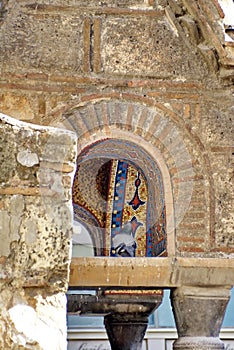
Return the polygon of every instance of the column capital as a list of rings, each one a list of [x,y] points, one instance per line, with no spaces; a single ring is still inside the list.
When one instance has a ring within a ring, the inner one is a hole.
[[[191,349],[208,350],[220,350],[224,349],[224,345],[219,338],[219,334],[228,301],[230,297],[230,289],[225,287],[221,288],[192,286],[192,287],[183,286],[172,290],[171,295],[172,306],[179,338],[174,342],[173,347],[174,350],[187,350]]]
[[[207,298],[212,299],[210,298],[220,299],[227,298],[229,299],[231,294],[231,290],[230,286],[220,286],[216,287],[212,286],[181,286],[183,287],[179,287],[172,289],[172,297],[175,296],[181,297],[196,298]]]

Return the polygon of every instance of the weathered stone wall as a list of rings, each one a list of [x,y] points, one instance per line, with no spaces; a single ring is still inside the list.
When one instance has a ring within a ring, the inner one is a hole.
[[[185,149],[191,161],[193,173],[193,190],[188,209],[174,232],[176,257],[234,257],[232,206],[233,180],[232,170],[233,144],[233,69],[234,63],[233,40],[226,39],[222,22],[224,15],[216,0],[199,1],[181,0],[113,0],[109,1],[59,0],[30,2],[25,0],[0,0],[0,111],[19,120],[41,125],[61,126],[75,131],[78,138],[78,150],[100,139],[116,135],[130,139],[134,142],[148,143],[150,149],[157,149],[170,175],[174,212],[179,218],[180,212],[175,205],[180,183],[189,182],[186,163],[181,156],[181,147]],[[75,157],[74,138],[69,133],[25,125],[2,117],[1,128],[0,216],[2,226],[0,252],[2,282],[0,296],[3,307],[0,322],[1,331],[0,346],[6,349],[21,348],[56,349],[56,344],[43,345],[40,341],[47,336],[38,338],[18,324],[18,315],[25,315],[37,325],[44,319],[48,305],[64,313],[64,292],[67,286],[71,221],[70,195]],[[65,332],[65,317],[56,329]],[[53,320],[59,319],[54,312]]]
[[[66,349],[66,302],[65,293],[67,286],[70,258],[70,244],[72,228],[71,187],[76,156],[76,137],[70,132],[49,128],[38,127],[20,122],[1,114],[0,125],[0,153],[1,157],[0,170],[0,235],[1,239],[0,252],[0,302],[1,306],[0,315],[0,349]]]
[[[220,24],[223,13],[217,2],[210,0],[208,5],[200,4],[200,10],[196,5],[186,1],[113,1],[109,2],[55,1],[41,1],[36,4],[25,1],[15,2],[10,0],[4,3],[0,32],[1,50],[0,60],[1,74],[0,85],[1,89],[0,110],[18,119],[45,125],[65,125],[63,114],[90,101],[111,99],[131,103],[135,102],[155,108],[159,105],[168,120],[177,118],[181,134],[192,136],[193,141],[185,147],[191,147],[190,155],[199,146],[199,151],[194,158],[193,168],[197,174],[196,183],[202,182],[206,189],[194,189],[193,193],[192,214],[188,212],[185,227],[178,231],[177,246],[182,255],[209,252],[211,246],[215,253],[218,250],[224,254],[232,254],[234,250],[232,234],[231,201],[232,186],[231,177],[233,96],[231,90],[232,64],[231,47],[226,51],[221,47],[224,42],[224,32]],[[154,141],[147,139],[156,146],[164,136],[174,138],[173,133],[168,131],[168,123],[157,125],[157,120],[152,121],[152,126],[155,130]],[[164,150],[172,159],[168,167],[176,167],[171,145],[165,143]],[[91,132],[93,122],[82,116],[87,132]],[[145,120],[134,119],[131,123],[137,123],[142,130],[147,127]],[[211,242],[203,239],[203,233],[206,228],[210,231]],[[100,123],[102,129],[109,121],[103,119]],[[133,133],[139,134],[139,130],[132,129]],[[121,127],[128,129],[129,124]],[[187,231],[187,238],[183,231]]]

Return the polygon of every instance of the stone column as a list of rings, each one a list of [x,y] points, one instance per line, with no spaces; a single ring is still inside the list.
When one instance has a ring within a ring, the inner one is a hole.
[[[178,339],[174,342],[173,347],[174,350],[187,350],[191,349],[204,350],[219,350],[224,349],[224,344],[219,338],[219,334],[228,301],[230,297],[230,290],[223,288],[180,287],[182,288],[177,288],[172,291],[171,296],[172,306],[178,333]]]
[[[100,291],[95,295],[87,295],[68,294],[67,309],[68,313],[74,313],[99,315],[104,315],[104,322],[109,340],[112,350],[141,350],[144,337],[148,324],[148,317],[154,310],[158,308],[162,301],[163,294],[162,290],[108,290]]]
[[[104,322],[111,347],[114,350],[141,350],[144,337],[147,328],[148,322],[148,316],[136,315],[129,314],[111,314],[104,317]]]

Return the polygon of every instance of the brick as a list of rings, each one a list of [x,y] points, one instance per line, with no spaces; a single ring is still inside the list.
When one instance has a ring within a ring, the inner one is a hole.
[[[131,131],[133,127],[132,122],[133,117],[134,107],[131,103],[130,105],[129,103],[127,112],[126,125],[126,129],[130,131],[130,129]]]
[[[81,85],[100,84],[119,86],[134,88],[138,87],[153,88],[159,88],[158,95],[162,97],[163,95],[162,90],[190,90],[188,91],[204,89],[204,87],[202,84],[193,82],[189,83],[170,82],[162,81],[153,78],[147,79],[139,79],[135,78],[130,80],[125,78],[113,77],[108,78],[100,77],[87,77],[79,75],[75,75],[69,76],[65,74],[57,74],[53,71],[50,75],[39,73],[35,73],[21,74],[6,72],[2,72],[1,76],[1,80],[10,83],[10,82],[14,83],[16,79],[21,81],[27,79],[27,81],[34,80],[54,82],[71,83],[76,83]],[[84,30],[84,53],[83,62],[84,66],[86,65],[85,71],[89,72],[90,68],[89,66],[90,64],[90,28],[91,22],[90,18],[85,17],[84,22],[85,23]],[[157,91],[153,92],[157,95]]]
[[[191,220],[198,219],[202,219],[206,217],[207,215],[207,213],[205,212],[196,212],[190,211],[192,212],[187,212],[185,216],[187,218],[191,218]]]
[[[189,237],[191,236],[197,239],[201,239],[205,241],[203,242],[207,241],[207,238],[205,234],[204,236],[204,230],[199,230],[196,228],[184,229],[180,227],[178,231],[177,232],[177,237],[179,241],[180,237]],[[183,240],[182,238],[181,240]],[[208,238],[209,240],[209,237]]]
[[[27,73],[26,76],[27,79],[35,80],[44,81],[48,81],[49,77],[48,74],[42,73]]]
[[[201,174],[199,175],[198,175],[187,177],[189,176],[185,177],[173,178],[173,182],[176,183],[181,183],[190,181],[203,180],[204,178],[205,177]]]
[[[212,152],[216,153],[220,153],[225,154],[234,152],[234,147],[232,146],[212,146],[211,149]]]
[[[190,118],[191,114],[191,111],[190,104],[185,104],[184,107],[184,117],[186,118]]]
[[[84,49],[83,59],[84,71],[84,72],[88,73],[90,70],[90,48],[91,42],[90,44],[91,28],[90,30],[91,23],[90,18],[85,17],[87,18],[84,19],[83,30]]]
[[[154,100],[148,97],[143,97],[142,95],[138,95],[129,93],[124,93],[126,92],[122,93],[122,95],[123,99],[127,100],[128,102],[128,100],[136,102],[141,102],[147,104],[149,106],[154,106],[155,103]]]
[[[179,249],[178,250],[182,252],[182,251],[186,252],[195,253],[204,253],[206,250],[200,247],[190,246],[181,246],[177,248]]]
[[[167,124],[163,129],[161,132],[158,136],[158,137],[161,141],[165,141],[164,140],[171,131],[173,129],[174,125],[172,124]]]
[[[11,79],[9,80],[14,79],[25,79],[27,75],[26,73],[15,73],[7,71],[3,71],[5,72],[2,72],[1,77],[1,79],[9,79],[7,80]]]
[[[174,102],[174,101],[170,103],[172,107],[172,110],[176,112],[177,114],[181,114],[182,116],[183,110],[183,103],[181,102]]]
[[[200,125],[201,117],[201,108],[200,104],[196,104],[195,107],[195,121],[196,121],[198,125]]]
[[[40,189],[37,187],[6,187],[4,188],[0,188],[0,195],[10,195],[19,194],[32,196],[36,196],[40,195]]]
[[[193,168],[193,170],[194,172],[193,163],[189,161],[187,162],[183,162],[185,163],[178,165],[180,166],[176,168],[181,172],[182,171],[188,170],[192,168]]]
[[[203,230],[202,229],[206,230],[206,225],[204,223],[200,223],[194,222],[186,223],[182,222],[179,226],[178,230],[179,229],[187,229],[189,231],[190,228],[193,229]]]
[[[213,0],[213,4],[214,3],[221,18],[224,18],[225,16],[225,15],[218,1],[219,0]]]
[[[81,93],[85,92],[85,89],[81,88],[77,88],[77,87],[72,85],[70,86],[62,85],[42,84],[29,84],[25,82],[26,83],[4,83],[0,82],[0,88],[5,89],[23,90],[47,92],[66,92]]]
[[[234,252],[234,246],[233,248],[227,247],[223,247],[221,246],[217,248],[213,248],[212,251],[213,252],[218,252],[216,253],[220,252],[223,252],[229,254],[233,254]]]
[[[104,102],[102,105],[102,110],[103,114],[102,112],[103,120],[103,125],[109,130],[110,119],[109,112],[107,106],[106,102],[105,104]]]
[[[106,99],[113,98],[113,99],[116,98],[116,99],[120,98],[120,93],[116,92],[109,92],[111,93],[106,93],[100,94],[96,93],[96,94],[85,95],[81,97],[81,101],[84,102],[86,102],[96,100]]]
[[[73,129],[76,133],[78,137],[85,135],[88,133],[89,135],[89,131],[87,127],[87,126],[81,116],[78,110],[76,110],[72,115],[68,117],[68,120]]]
[[[153,91],[155,92],[148,92],[148,96],[153,97],[159,97],[159,96],[167,99],[186,100],[197,100],[201,97],[197,94],[184,93],[172,92],[157,92]]]
[[[144,130],[144,125],[146,121],[148,113],[148,109],[145,108],[145,110],[144,108],[140,116],[136,129],[136,134],[141,135],[142,133],[143,128]]]
[[[93,79],[89,77],[73,76],[69,76],[61,74],[54,74],[54,73],[50,75],[50,79],[48,79],[52,82],[72,83],[74,84],[75,83],[82,85],[91,84],[92,80],[94,83],[98,80],[95,78]]]
[[[159,90],[158,92],[162,93],[162,91],[169,90],[173,91],[190,90],[188,91],[194,90],[198,91],[199,90],[204,89],[204,85],[202,83],[196,82],[192,82],[186,83],[170,81],[162,81],[158,79],[150,78],[152,79],[138,79],[136,78],[132,80],[127,80],[127,86],[130,87],[141,87],[154,88],[158,88]]]
[[[87,109],[87,113],[88,112],[84,121],[89,131],[94,130],[98,128],[99,126],[99,121],[93,104],[90,104]]]
[[[101,54],[100,50],[101,40],[101,22],[100,18],[94,18],[93,25],[93,34],[94,38],[93,45],[93,70],[95,73],[99,73],[101,70]]]
[[[190,209],[191,207],[194,211],[194,208],[200,208],[202,204],[201,201],[196,201],[194,200],[198,198],[196,197],[195,199],[194,196],[192,201],[191,199],[190,205]]]
[[[158,127],[158,125],[160,121],[161,116],[159,114],[155,114],[152,119],[152,122],[150,126],[149,125],[149,130],[147,132],[144,137],[145,140],[148,141],[152,138]]]
[[[165,147],[161,141],[157,138],[152,138],[151,141],[152,145],[156,146],[156,147],[164,153],[163,151],[165,151]]]
[[[194,237],[186,236],[179,236],[179,234],[177,237],[177,241],[179,241],[191,243],[204,243],[205,241],[204,236],[203,238],[201,237],[196,237],[192,236]]]

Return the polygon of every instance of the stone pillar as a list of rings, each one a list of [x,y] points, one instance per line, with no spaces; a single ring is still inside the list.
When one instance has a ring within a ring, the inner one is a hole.
[[[17,121],[4,115],[0,114],[0,306],[0,349],[8,350],[17,349],[52,350],[67,350],[66,331],[66,292],[68,283],[70,256],[70,244],[72,232],[72,215],[71,188],[76,160],[76,135],[60,129],[41,127]]]
[[[191,349],[195,350],[219,350],[224,349],[224,344],[219,338],[219,334],[226,308],[230,295],[230,290],[223,288],[213,288],[185,287],[177,288],[172,291],[171,296],[172,306],[178,333],[178,339],[174,342],[173,347],[174,350],[187,350]]]
[[[136,315],[129,314],[125,314],[112,314],[105,316],[104,321],[105,326],[111,347],[114,350],[141,350],[144,337],[147,328],[148,322],[148,316]]]
[[[163,294],[162,290],[108,290],[100,291],[95,295],[87,295],[68,294],[68,298],[67,309],[68,313],[80,312],[82,314],[104,315],[104,322],[112,350],[141,350],[144,337],[148,323],[148,317],[152,312],[158,308],[162,301]]]

